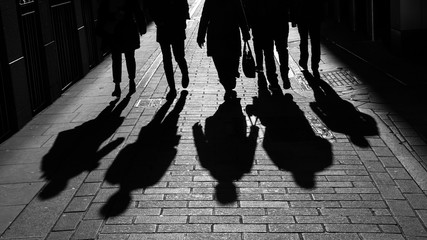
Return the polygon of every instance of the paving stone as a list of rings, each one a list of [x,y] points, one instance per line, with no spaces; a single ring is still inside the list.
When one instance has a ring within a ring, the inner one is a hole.
[[[394,216],[415,216],[415,212],[412,209],[408,202],[403,200],[388,200],[386,201],[389,206],[391,211]]]
[[[219,239],[224,240],[241,240],[241,234],[239,233],[189,233],[185,234],[185,240],[197,240],[202,239],[211,240],[215,240]],[[177,238],[166,238],[169,239],[179,239]]]
[[[357,223],[374,224],[396,224],[396,222],[393,217],[389,216],[349,216],[350,221],[353,223]]]
[[[296,216],[296,221],[299,223],[320,223],[322,224],[327,223],[349,223],[349,219],[348,221],[347,217],[333,216],[332,216]]]
[[[0,206],[15,205],[24,205],[29,203],[35,196],[40,190],[45,183],[37,182],[35,183],[10,184],[0,185]]]
[[[323,228],[321,224],[301,224],[297,223],[295,224],[269,224],[268,228],[270,232],[318,232],[324,232]]]
[[[106,225],[102,227],[101,232],[102,233],[107,234],[105,233],[112,234],[125,234],[138,233],[142,233],[155,232],[156,230],[156,225],[154,224],[138,224],[136,225]]]
[[[416,211],[418,215],[422,221],[425,227],[426,226],[427,228],[427,210],[418,210]]]
[[[124,240],[131,239],[129,238],[130,234],[99,234],[98,239],[101,240]]]
[[[422,193],[422,191],[416,183],[415,181],[411,180],[397,180],[395,181],[397,185],[402,193]]]
[[[71,239],[71,237],[74,232],[75,231],[62,231],[58,232],[51,232],[47,238],[45,239],[50,240],[66,240]]]
[[[80,223],[77,229],[72,238],[75,239],[95,239],[102,224],[102,221],[98,220],[88,220]]]
[[[345,208],[387,208],[387,206],[384,201],[340,201],[341,206]]]
[[[399,225],[395,224],[397,225],[379,225],[379,226],[382,231],[382,232],[387,233],[398,233],[400,234],[402,232],[399,226]]]
[[[396,219],[402,229],[404,234],[407,236],[426,237],[427,237],[427,233],[424,227],[417,217],[396,217]]]
[[[0,211],[2,214],[0,218],[0,235],[4,232],[13,221],[19,214],[24,208],[26,206],[0,206]]]
[[[404,199],[404,197],[400,191],[398,187],[390,185],[379,185],[378,188],[381,194],[381,196],[385,199]]]
[[[325,224],[326,231],[329,232],[342,232],[346,233],[357,232],[380,232],[380,230],[376,225],[362,224]]]
[[[387,170],[391,177],[396,180],[397,179],[401,179],[412,180],[412,178],[407,172],[404,168],[387,168]]]
[[[240,223],[240,217],[238,216],[190,216],[189,221],[189,223],[203,223],[218,224],[225,223],[236,224]],[[185,222],[186,221],[182,222],[185,223]]]
[[[291,233],[245,233],[244,235],[244,239],[247,240],[298,240],[300,239],[298,235],[299,234]]]
[[[82,219],[83,217],[83,213],[64,213],[55,225],[53,229],[54,231],[58,231],[75,230]]]
[[[344,239],[353,240],[360,240],[360,239],[356,233],[303,233],[303,239],[306,240],[340,240]]]
[[[295,221],[293,217],[291,216],[243,216],[242,219],[243,223],[247,224],[248,223],[258,224],[267,223],[295,223]]]
[[[76,197],[74,198],[73,198],[68,206],[65,211],[68,212],[82,212],[87,210],[92,201],[93,197]]]
[[[211,232],[211,228],[212,228],[211,224],[162,224],[158,226],[157,232],[178,232],[176,233],[185,232],[190,232],[194,233],[199,232]],[[230,231],[225,231],[228,232]]]
[[[362,233],[361,236],[362,236],[364,240],[366,239],[367,240],[404,240],[405,238],[400,234],[393,234],[375,233]]]
[[[427,209],[427,197],[423,194],[406,194],[404,195],[409,202],[411,206],[415,209]]]

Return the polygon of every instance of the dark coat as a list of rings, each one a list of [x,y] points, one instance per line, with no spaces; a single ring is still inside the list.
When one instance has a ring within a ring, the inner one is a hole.
[[[287,29],[286,25],[288,24],[289,20],[289,13],[291,4],[289,0],[245,0],[245,7],[247,15],[249,26],[252,28],[258,28],[258,33],[260,30],[265,34],[275,32]]]
[[[156,25],[157,29],[157,42],[172,42],[178,40],[184,40],[186,37],[185,33],[186,25],[186,20],[190,19],[189,12],[189,8],[187,0],[150,0],[148,3],[150,14]]]
[[[322,21],[324,17],[324,12],[323,14],[324,8],[325,0],[293,0],[293,4],[292,11],[294,14],[295,21],[296,23],[301,22],[317,22]]]
[[[200,43],[204,42],[205,37],[207,34],[207,55],[210,56],[220,55],[225,56],[241,56],[241,38],[240,31],[241,29],[245,39],[250,39],[249,30],[248,30],[244,16],[243,9],[239,0],[206,0],[204,6],[200,22],[197,41]]]
[[[105,44],[106,44],[110,47],[112,51],[120,52],[124,52],[137,49],[140,47],[140,42],[139,35],[146,33],[146,26],[145,17],[137,1],[138,0],[103,0],[100,5],[98,13],[98,21],[96,31],[103,39]]]

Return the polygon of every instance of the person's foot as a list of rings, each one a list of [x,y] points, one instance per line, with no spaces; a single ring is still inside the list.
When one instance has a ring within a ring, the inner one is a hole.
[[[177,96],[177,92],[176,89],[171,89],[166,96],[166,99],[169,101],[173,100]]]
[[[189,75],[187,74],[183,74],[182,79],[182,86],[183,88],[187,88],[189,84]]]
[[[129,93],[135,93],[136,91],[136,86],[134,80],[130,80],[129,85]]]
[[[113,92],[112,91],[112,96],[117,97],[119,98],[121,95],[121,93],[120,84],[115,84],[115,88]]]

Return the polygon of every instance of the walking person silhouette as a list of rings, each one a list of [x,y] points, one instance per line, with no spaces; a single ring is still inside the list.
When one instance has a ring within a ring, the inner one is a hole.
[[[146,33],[146,23],[144,14],[137,0],[102,0],[98,12],[97,34],[103,38],[103,43],[109,47],[111,51],[112,61],[113,81],[115,84],[115,88],[111,96],[121,97],[121,89],[120,87],[122,71],[122,52],[125,56],[127,69],[129,80],[129,92],[132,93],[136,91],[135,80],[136,73],[135,50],[140,47],[140,41],[139,36]]]
[[[268,1],[258,0],[246,0],[245,5],[247,8],[249,26],[252,30],[257,69],[259,74],[263,74],[263,70],[264,58],[265,58],[266,71],[267,79],[270,85],[270,90],[275,91],[280,90],[280,88],[276,72],[276,63],[274,57],[274,45],[275,45],[279,55],[281,77],[283,82],[283,86],[286,90],[290,88],[290,84],[288,76],[289,67],[288,66],[288,58],[287,41],[289,33],[289,13],[290,5],[289,0],[272,0]]]
[[[309,56],[308,45],[308,39],[310,36],[311,52],[311,67],[313,74],[314,78],[320,78],[319,65],[321,58],[320,37],[321,23],[323,19],[323,8],[324,0],[293,0],[293,5],[292,10],[294,13],[293,25],[297,25],[300,38],[300,54],[299,65],[304,71],[308,71],[308,60]]]
[[[206,37],[207,41],[207,55],[212,58],[218,73],[219,80],[225,90],[224,100],[227,100],[236,98],[236,93],[234,89],[236,86],[236,78],[240,76],[239,71],[239,64],[241,53],[241,30],[244,42],[250,40],[250,36],[243,10],[242,3],[238,0],[206,0],[204,4],[203,10],[198,31],[197,42],[201,49],[203,48]]]
[[[173,69],[171,48],[182,74],[182,87],[187,88],[189,84],[188,66],[185,57],[185,46],[184,44],[186,37],[185,31],[186,27],[186,20],[190,19],[189,12],[189,8],[187,0],[150,0],[148,3],[148,8],[157,28],[157,33],[156,40],[160,44],[163,57],[163,63],[167,81],[170,90],[167,96],[168,99],[173,99],[177,96]]]

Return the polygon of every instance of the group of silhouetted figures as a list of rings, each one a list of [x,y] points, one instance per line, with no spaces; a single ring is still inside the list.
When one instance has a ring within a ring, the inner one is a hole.
[[[201,49],[207,41],[207,55],[211,57],[217,70],[219,80],[225,91],[224,100],[236,98],[236,78],[240,77],[239,68],[242,43],[241,39],[246,42],[251,39],[250,28],[252,33],[256,64],[256,73],[264,75],[264,60],[270,91],[276,91],[280,89],[274,54],[274,45],[279,56],[280,74],[285,89],[290,89],[290,83],[288,77],[289,66],[288,59],[288,47],[289,23],[298,27],[301,40],[299,65],[303,70],[307,70],[309,57],[308,44],[309,35],[311,40],[311,68],[315,77],[319,77],[320,47],[320,26],[322,18],[323,0],[205,0],[203,10],[198,31],[197,42]],[[100,5],[98,17],[97,31],[111,51],[113,66],[113,80],[115,87],[112,96],[120,97],[121,93],[120,85],[121,79],[121,57],[124,52],[129,78],[129,93],[135,92],[135,75],[136,67],[134,53],[140,46],[139,35],[146,33],[146,23],[144,13],[138,0],[103,0]],[[185,57],[186,22],[189,18],[189,8],[187,0],[145,0],[144,5],[147,9],[157,28],[157,41],[160,45],[163,57],[163,64],[169,88],[167,99],[173,99],[177,96],[172,59],[172,52],[182,74],[181,84],[183,88],[187,88],[189,84],[188,66]]]
[[[219,81],[225,89],[224,101],[213,115],[206,119],[204,130],[199,122],[193,125],[193,137],[199,163],[219,182],[215,189],[216,200],[222,203],[232,203],[238,198],[234,183],[252,170],[258,140],[262,140],[262,145],[268,157],[278,168],[289,172],[298,186],[305,188],[314,188],[316,178],[315,174],[332,164],[332,149],[329,141],[316,135],[308,119],[289,93],[283,95],[279,83],[273,51],[275,45],[279,56],[281,78],[285,89],[290,88],[287,43],[290,22],[297,25],[301,39],[299,64],[309,85],[313,89],[315,101],[309,105],[330,130],[348,135],[351,142],[359,147],[367,147],[370,143],[363,137],[378,134],[375,121],[368,115],[360,112],[350,103],[344,100],[325,82],[319,78],[321,0],[205,0],[197,38],[200,48],[207,40],[207,54],[212,58],[218,73]],[[131,94],[135,92],[135,51],[140,45],[139,35],[146,33],[145,18],[137,0],[103,0],[100,7],[98,31],[112,50],[114,90],[113,95],[118,97],[94,119],[72,129],[59,133],[50,151],[43,157],[42,168],[47,184],[39,196],[44,199],[53,197],[66,188],[68,181],[86,171],[92,171],[99,167],[100,161],[126,140],[122,137],[111,137],[125,120],[121,115],[129,102]],[[171,112],[169,109],[177,96],[172,61],[172,52],[182,72],[182,87],[187,88],[190,82],[185,54],[186,20],[190,18],[187,0],[149,0],[146,5],[157,27],[157,40],[161,47],[166,78],[170,89],[164,105],[157,111],[152,120],[141,129],[136,140],[121,149],[106,172],[105,181],[110,184],[118,184],[120,188],[101,209],[103,216],[116,216],[125,211],[131,202],[132,190],[149,188],[160,181],[177,155],[179,142],[181,137],[178,133],[178,118],[185,104],[188,92],[183,89]],[[248,28],[252,29],[253,42],[256,55],[256,70],[258,74],[258,96],[253,97],[253,104],[245,106],[251,125],[247,137],[247,120],[234,90],[239,73],[239,65],[241,53],[241,34],[245,42],[251,39]],[[128,95],[119,102],[121,75],[121,57],[124,52],[130,82]],[[308,70],[308,34],[311,38],[311,74]],[[262,137],[258,138],[260,130],[255,123],[259,120],[264,127]],[[264,76],[264,60],[267,69]]]

